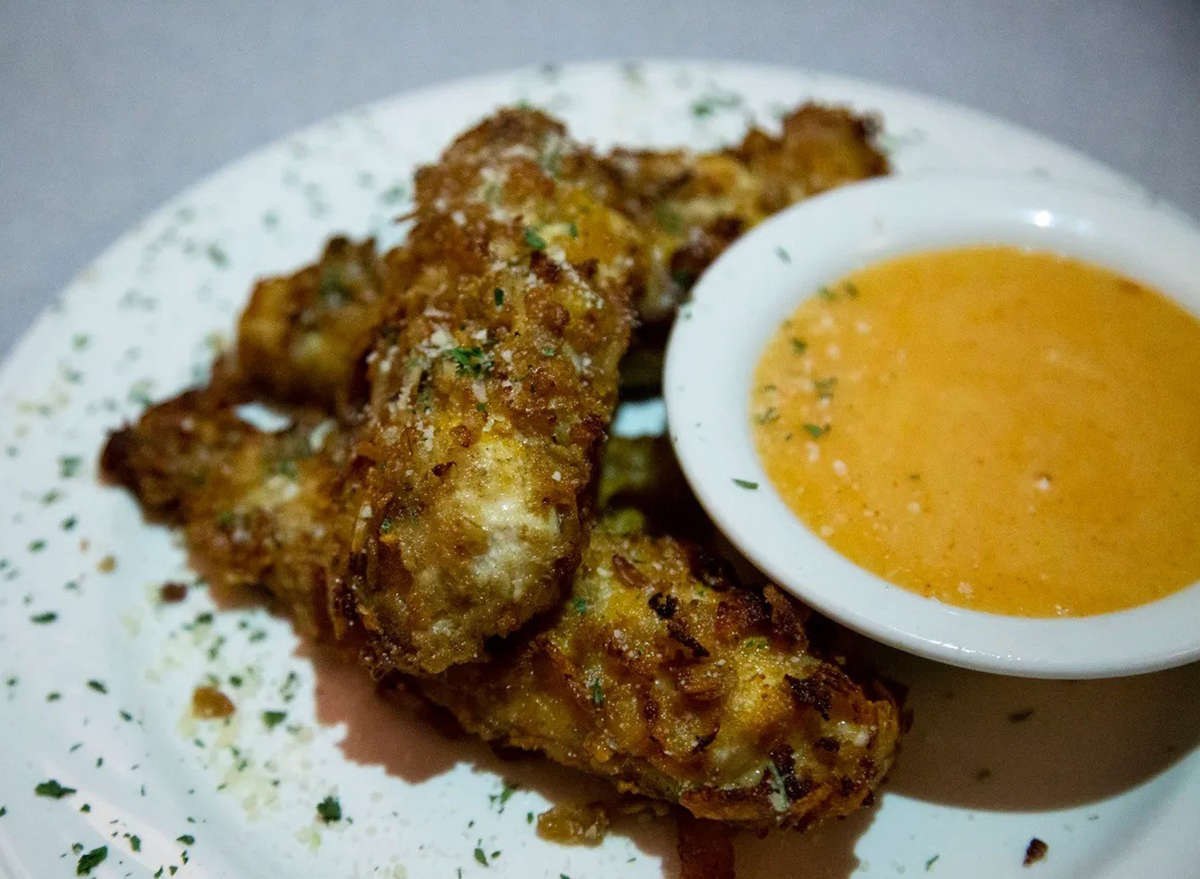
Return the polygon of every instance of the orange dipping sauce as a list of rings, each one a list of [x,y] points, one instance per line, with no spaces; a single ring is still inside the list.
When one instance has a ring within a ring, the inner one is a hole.
[[[1032,617],[1089,615],[1133,607],[1173,593],[1200,579],[1200,321],[1162,295],[1115,273],[1072,259],[1007,247],[974,247],[906,256],[862,269],[803,302],[767,344],[757,369],[750,411],[759,455],[775,488],[804,523],[847,558],[890,582],[946,603],[989,612]]]

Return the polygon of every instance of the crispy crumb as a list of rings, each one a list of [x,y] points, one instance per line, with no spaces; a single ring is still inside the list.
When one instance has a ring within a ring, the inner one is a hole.
[[[194,689],[192,700],[192,715],[198,719],[222,719],[233,715],[236,709],[233,703],[228,697],[215,687],[211,686],[204,686]]]
[[[1035,863],[1044,859],[1048,851],[1048,844],[1036,837],[1030,840],[1026,850],[1023,862],[1023,866],[1028,867]]]

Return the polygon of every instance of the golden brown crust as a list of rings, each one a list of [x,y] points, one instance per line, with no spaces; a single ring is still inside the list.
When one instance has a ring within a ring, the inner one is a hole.
[[[417,683],[425,694],[454,713],[464,727],[486,739],[545,753],[556,761],[610,779],[619,789],[678,802],[695,815],[755,828],[803,827],[851,812],[862,804],[891,765],[899,730],[896,704],[888,696],[871,697],[836,664],[819,659],[807,647],[798,606],[775,589],[759,592],[737,586],[718,569],[706,565],[693,548],[671,539],[612,533],[601,527],[593,531],[569,596],[534,636],[523,635],[497,651],[487,663],[456,668]]]

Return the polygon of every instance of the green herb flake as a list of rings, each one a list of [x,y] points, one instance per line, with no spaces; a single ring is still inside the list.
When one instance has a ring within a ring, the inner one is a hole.
[[[228,256],[220,245],[214,242],[208,245],[206,249],[206,254],[212,263],[218,268],[224,269],[228,266],[229,262]]]
[[[577,239],[579,236],[579,232],[577,224],[573,221],[568,223],[568,229],[567,227],[568,235],[573,239]]]
[[[792,348],[794,353],[801,355],[806,353],[808,346],[807,342],[798,338],[792,337],[791,342]]]
[[[101,846],[82,855],[77,863],[76,874],[80,876],[90,875],[91,871],[105,861],[108,851],[107,846]]]
[[[505,294],[504,290],[500,287],[496,287],[493,292],[494,302],[497,308],[502,306],[504,302]]]
[[[756,490],[760,487],[758,482],[737,478],[733,478],[733,483],[739,487],[749,490]]]
[[[329,795],[317,805],[316,809],[319,816],[322,821],[327,824],[342,820],[342,809],[339,801],[335,796]]]
[[[131,835],[127,838],[129,839],[130,847],[133,852],[141,852],[141,841],[139,836],[135,835]]]
[[[547,245],[545,239],[532,227],[527,226],[524,231],[524,239],[527,245],[532,249],[536,251],[544,251]]]
[[[605,702],[605,696],[600,680],[596,680],[592,682],[590,689],[591,699],[596,706],[603,706]]]
[[[792,259],[788,250],[781,246],[776,248],[775,252],[780,261],[784,263],[791,264]]]
[[[747,648],[763,650],[767,649],[769,645],[769,640],[765,637],[758,636],[744,639],[743,644]]]
[[[655,220],[664,231],[671,235],[678,235],[682,233],[684,226],[683,216],[675,209],[665,202],[660,202],[655,205],[654,212]]]
[[[843,284],[843,289],[850,298],[857,298],[860,293],[859,289],[855,283],[848,281]]]
[[[59,463],[60,476],[63,478],[72,478],[77,475],[82,465],[82,458],[79,456],[60,456]]]
[[[823,399],[831,399],[837,384],[838,380],[836,376],[831,376],[825,378],[814,380],[814,386],[819,397]]]
[[[486,867],[488,866],[488,862],[486,854],[481,846],[476,846],[474,850],[474,859],[480,864]]]
[[[578,597],[573,600],[572,605],[576,613],[580,615],[583,615],[587,613],[589,606],[587,599],[580,597]]]
[[[391,517],[386,517],[381,521],[380,528],[381,533],[387,533],[391,531],[394,525],[394,521]]]
[[[73,530],[77,523],[77,518],[74,516],[70,516],[62,521],[60,527],[65,531]]]
[[[814,439],[818,439],[828,433],[830,429],[830,425],[826,424],[822,426],[811,423],[804,423],[803,427]]]
[[[70,795],[76,792],[76,788],[65,787],[55,780],[51,779],[40,783],[35,786],[35,795],[56,799],[61,799]]]
[[[458,373],[471,375],[478,378],[485,376],[491,372],[493,365],[491,361],[480,347],[456,347],[448,350],[446,355],[456,363]]]
[[[87,686],[91,689],[102,694],[107,694],[108,691],[106,686],[103,682],[93,679],[88,681],[87,682]]]
[[[189,834],[185,834],[178,837],[176,841],[189,846],[195,844],[195,837]]]
[[[36,553],[41,551],[45,548],[46,544],[43,539],[37,539],[32,541],[27,545],[30,552]]]
[[[489,795],[489,803],[497,808],[497,812],[502,814],[508,801],[518,789],[518,785],[512,784],[505,781],[500,792],[501,793]]]
[[[0,806],[0,817],[4,817],[7,813],[7,807],[5,806]]]
[[[30,617],[31,622],[38,624],[46,624],[54,622],[57,618],[57,614],[54,612],[46,612]]]
[[[761,425],[767,425],[779,419],[779,413],[776,407],[769,407],[764,411],[756,415],[754,419],[756,424]]]
[[[273,711],[270,710],[262,712],[262,721],[267,730],[272,730],[286,719],[287,713],[283,711]]]
[[[818,296],[827,301],[834,301],[836,298],[836,294],[830,287],[822,285],[817,291]]]
[[[55,702],[61,700],[61,695],[58,691],[54,691],[47,694],[45,698],[45,702]]]
[[[936,854],[925,862],[925,868],[926,872],[931,872],[933,865],[940,859],[940,854]]]
[[[527,812],[526,819],[527,824],[533,825],[534,821],[534,813],[531,811]]]

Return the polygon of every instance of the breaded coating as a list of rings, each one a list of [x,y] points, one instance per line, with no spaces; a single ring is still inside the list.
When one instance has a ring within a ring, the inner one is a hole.
[[[256,285],[238,323],[236,351],[229,363],[233,373],[230,377],[247,396],[322,407],[347,406],[355,370],[373,338],[384,308],[384,267],[377,256],[374,240],[355,243],[337,236],[329,241],[319,261],[289,276],[264,279]],[[392,259],[385,273],[391,285],[402,285],[407,279],[403,259]]]
[[[619,362],[628,344],[637,239],[631,224],[578,188],[562,183],[543,167],[546,150],[573,150],[561,125],[538,113],[505,111],[459,138],[438,164],[422,169],[417,175],[415,223],[407,246],[417,269],[394,314],[381,322],[368,363],[369,397],[353,436],[351,468],[360,472],[349,587],[379,668],[430,673],[480,657],[484,639],[506,634],[557,602],[578,561],[599,448],[616,402]]]
[[[112,434],[101,456],[101,469],[108,479],[128,487],[150,516],[183,528],[191,566],[210,583],[226,587],[262,586],[282,602],[302,634],[338,638],[349,627],[346,618],[330,603],[337,599],[348,558],[347,539],[354,522],[342,505],[344,454],[342,439],[329,421],[312,414],[302,415],[291,428],[275,433],[264,432],[243,420],[214,391],[191,391],[147,409],[138,422]]]
[[[524,152],[549,176],[582,189],[632,222],[639,241],[636,264],[620,267],[620,274],[634,277],[633,298],[641,328],[621,370],[624,387],[652,390],[659,384],[667,330],[674,313],[699,275],[742,233],[784,207],[837,186],[888,173],[887,159],[875,144],[878,127],[874,120],[843,108],[806,104],[784,117],[778,136],[754,128],[737,147],[712,153],[618,149],[601,157],[570,142],[561,125],[535,110],[508,110],[459,139],[456,155],[486,156],[505,145]],[[260,397],[325,406],[356,400],[358,368],[372,340],[370,330],[409,287],[416,259],[407,243],[376,259],[373,242],[354,244],[334,238],[319,263],[290,276],[260,281],[239,324],[235,370]],[[417,213],[427,219],[471,200],[496,201],[501,195],[495,175],[479,167],[478,175],[428,186],[417,194]]]
[[[867,798],[891,765],[898,732],[896,705],[873,681],[854,682],[840,667],[813,655],[805,639],[802,608],[774,588],[744,589],[691,546],[669,537],[647,537],[627,516],[609,516],[590,532],[573,584],[554,612],[515,635],[480,662],[413,679],[419,690],[451,711],[465,728],[487,739],[542,752],[557,762],[608,778],[621,790],[679,803],[696,815],[754,828],[805,826],[852,811]],[[327,422],[301,423],[278,433],[261,432],[202,394],[192,393],[150,409],[138,425],[113,436],[102,459],[105,471],[131,488],[147,508],[183,525],[196,569],[216,582],[261,584],[280,600],[303,632],[358,646],[368,635],[331,574],[348,547],[327,537],[328,530],[345,533],[330,497],[340,473],[338,438]],[[649,461],[656,453],[653,441],[626,441],[617,472],[635,456]]]
[[[593,530],[569,597],[535,635],[515,638],[484,664],[459,667],[417,684],[428,697],[448,708],[466,729],[492,741],[543,752],[557,762],[607,778],[621,790],[676,802],[700,818],[717,819],[750,828],[804,827],[851,812],[863,804],[892,764],[899,728],[897,707],[885,690],[857,684],[838,666],[808,652],[799,606],[771,586],[762,592],[738,587],[716,568],[706,567],[693,549],[672,539],[619,534],[600,526]]]
[[[609,178],[599,184],[608,203],[631,218],[645,236],[650,268],[637,303],[640,320],[649,326],[669,321],[697,277],[740,235],[767,217],[800,200],[839,186],[888,173],[887,158],[874,144],[878,126],[871,118],[859,116],[844,108],[805,104],[784,117],[779,136],[753,128],[738,146],[714,153],[617,149],[601,161]]]
[[[579,559],[599,449],[616,402],[619,362],[628,344],[639,241],[630,223],[579,188],[561,182],[543,167],[546,150],[572,151],[562,126],[540,113],[503,111],[458,139],[436,165],[421,169],[417,176],[415,224],[406,247],[408,285],[370,329],[374,343],[362,366],[365,403],[336,442],[341,460],[322,481],[328,520],[312,551],[328,566],[325,576],[365,629],[371,662],[378,669],[430,674],[481,657],[485,639],[506,634],[557,602]],[[293,346],[258,345],[253,339],[289,338],[298,323],[267,320],[285,331],[246,337],[246,319],[238,353],[273,351],[275,371],[234,366],[288,402],[310,377],[348,375],[357,362],[343,333],[334,308],[311,343],[314,358],[292,356]],[[186,521],[196,563],[217,580],[244,578],[244,563],[222,573],[221,541],[204,538],[212,529]],[[336,270],[348,278],[348,255],[369,260],[369,250],[338,244],[310,274]],[[153,447],[157,409],[117,442],[130,448],[133,434]],[[343,299],[373,303],[373,274],[362,268],[357,289]],[[113,452],[110,471],[129,484],[140,470]],[[282,300],[314,283],[309,280],[281,282]],[[290,552],[282,536],[259,549],[265,555]],[[348,398],[313,388],[314,403]],[[219,424],[237,419],[214,406]]]

